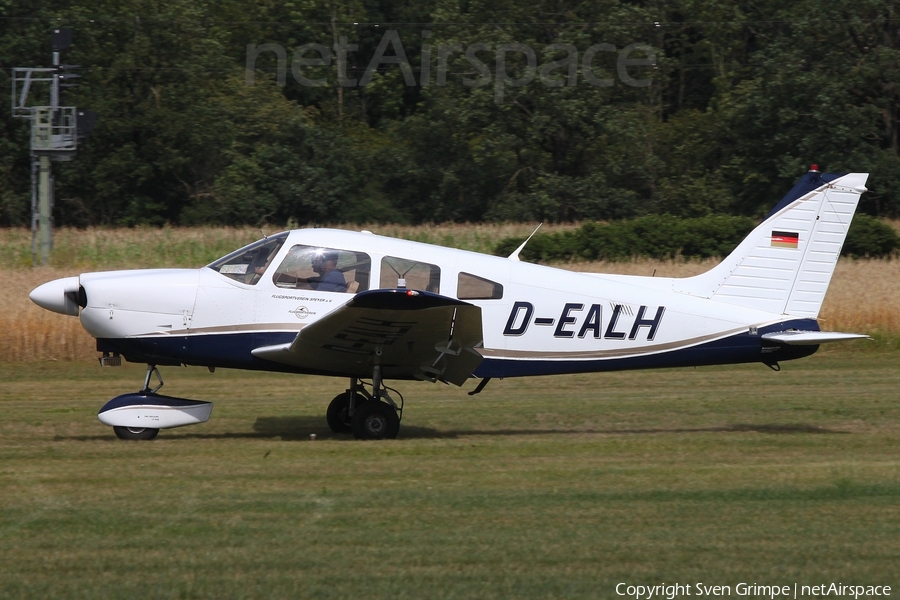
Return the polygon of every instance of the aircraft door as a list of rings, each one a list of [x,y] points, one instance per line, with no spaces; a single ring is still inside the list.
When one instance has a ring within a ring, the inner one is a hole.
[[[259,321],[272,324],[272,328],[281,328],[297,331],[305,325],[313,322],[346,303],[351,295],[369,289],[371,262],[369,255],[363,252],[325,247],[298,244],[290,247],[286,254],[278,258],[277,263],[265,277],[259,287],[265,292],[260,294],[257,317]]]
[[[255,321],[257,298],[258,294],[255,288],[239,285],[207,269],[202,269],[195,308],[190,328],[190,333],[219,333],[250,328]]]

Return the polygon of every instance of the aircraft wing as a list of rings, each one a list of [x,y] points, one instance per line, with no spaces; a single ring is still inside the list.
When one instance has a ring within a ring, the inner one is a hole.
[[[257,348],[252,353],[256,357],[321,373],[371,378],[373,366],[380,363],[384,379],[415,379],[446,382],[462,385],[482,361],[482,357],[476,349],[483,344],[481,309],[469,303],[427,292],[400,289],[394,290],[381,289],[358,293],[342,307],[302,329],[291,343]]]
[[[869,336],[864,334],[844,333],[836,332],[810,331],[791,330],[785,331],[769,333],[762,335],[762,339],[774,341],[790,345],[818,345],[824,343],[853,340],[856,339],[873,339]]]

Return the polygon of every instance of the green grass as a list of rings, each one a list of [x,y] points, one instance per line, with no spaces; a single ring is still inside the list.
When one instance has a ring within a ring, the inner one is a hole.
[[[262,237],[284,230],[284,226],[246,227],[183,227],[91,228],[85,229],[59,228],[54,231],[54,246],[50,256],[50,267],[62,269],[105,270],[136,268],[200,267]],[[446,224],[403,225],[377,224],[358,225],[340,224],[331,227],[356,231],[365,229],[381,235],[492,254],[501,238],[512,236],[527,236],[534,230],[535,224],[500,223],[496,224]],[[31,268],[33,264],[31,230],[23,228],[0,228],[0,250],[11,268]],[[548,225],[542,230],[565,231],[576,225]]]
[[[615,583],[816,584],[833,582],[897,586],[900,551],[900,372],[897,352],[831,352],[788,364],[777,374],[760,365],[492,381],[479,397],[440,385],[398,383],[407,400],[400,440],[363,443],[329,433],[323,415],[329,399],[345,387],[342,380],[196,369],[163,369],[168,394],[215,401],[210,423],[161,433],[155,442],[120,442],[94,416],[105,399],[140,386],[142,368],[101,369],[93,363],[0,364],[0,598],[616,598]]]
[[[242,228],[212,227],[196,228],[92,228],[84,230],[61,228],[54,231],[54,247],[50,257],[50,266],[65,269],[85,269],[106,270],[132,268],[200,267],[263,236],[259,229],[246,227]],[[24,229],[0,229],[0,247],[5,255],[12,258],[11,265],[18,268],[29,268],[33,265],[31,231]]]

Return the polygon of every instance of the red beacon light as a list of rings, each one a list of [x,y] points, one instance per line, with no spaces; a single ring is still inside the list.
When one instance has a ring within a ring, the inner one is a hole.
[[[819,168],[818,164],[812,164],[809,171],[810,172],[814,173],[818,173],[819,172]]]

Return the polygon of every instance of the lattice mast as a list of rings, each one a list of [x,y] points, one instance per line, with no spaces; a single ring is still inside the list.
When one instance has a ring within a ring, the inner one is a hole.
[[[69,71],[80,67],[60,63],[60,53],[71,48],[73,33],[71,29],[61,28],[53,31],[52,67],[17,67],[13,69],[11,97],[13,117],[31,120],[30,153],[31,157],[32,201],[32,253],[34,266],[38,265],[38,253],[42,264],[47,266],[53,243],[52,233],[54,194],[54,183],[50,163],[74,160],[79,139],[87,137],[96,122],[96,114],[90,111],[79,111],[73,106],[60,106],[60,88],[76,87],[71,81],[81,76]],[[49,100],[49,104],[40,105],[29,102],[33,86],[41,88],[42,96]]]

